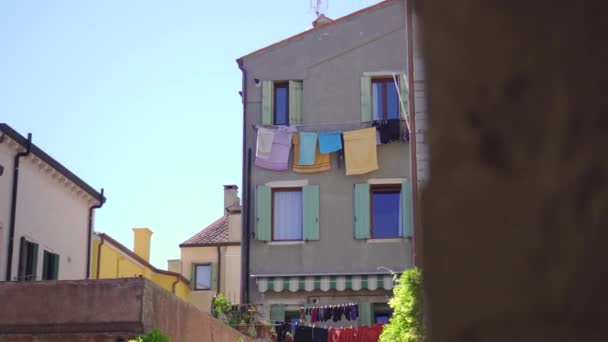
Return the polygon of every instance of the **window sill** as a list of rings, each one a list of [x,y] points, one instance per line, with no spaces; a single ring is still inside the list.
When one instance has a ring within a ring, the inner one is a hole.
[[[298,245],[305,244],[305,241],[301,240],[303,241],[270,241],[266,243],[270,246],[274,246],[293,245]]]
[[[404,241],[407,238],[398,237],[400,238],[389,238],[373,239],[369,239],[368,238],[367,243],[396,243]]]
[[[214,290],[209,289],[195,289],[191,291],[194,292],[210,292]]]

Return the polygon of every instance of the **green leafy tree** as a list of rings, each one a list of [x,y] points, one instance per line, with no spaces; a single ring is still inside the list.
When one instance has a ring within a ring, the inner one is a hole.
[[[417,267],[404,272],[393,290],[393,297],[388,303],[393,310],[393,314],[388,324],[386,324],[380,337],[380,342],[393,342],[397,341],[404,342],[419,342],[424,340],[423,307],[423,297],[422,276],[421,272]]]

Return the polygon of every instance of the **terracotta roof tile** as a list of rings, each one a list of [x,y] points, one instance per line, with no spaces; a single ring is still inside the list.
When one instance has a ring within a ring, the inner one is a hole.
[[[229,242],[229,229],[228,216],[225,215],[220,218],[181,244],[180,243],[180,247],[184,246],[201,245],[215,245]]]

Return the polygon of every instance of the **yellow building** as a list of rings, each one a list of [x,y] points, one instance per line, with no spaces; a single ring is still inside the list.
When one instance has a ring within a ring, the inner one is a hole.
[[[130,250],[126,247],[106,234],[102,233],[94,233],[92,248],[93,258],[91,279],[127,278],[132,277],[144,277],[152,281],[185,301],[189,301],[190,285],[188,280],[178,273],[158,269],[149,263],[150,251],[150,242],[152,231],[147,228],[134,228],[134,251]]]
[[[180,245],[181,259],[168,261],[168,269],[183,275],[186,279],[190,279],[191,290],[188,301],[204,312],[210,312],[212,297],[220,292],[234,304],[240,304],[241,266],[241,208],[236,185],[224,185],[224,215]]]

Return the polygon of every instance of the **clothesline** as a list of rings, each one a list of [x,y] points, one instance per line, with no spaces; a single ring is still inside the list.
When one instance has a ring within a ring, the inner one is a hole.
[[[377,119],[372,121],[366,122],[357,121],[347,122],[322,123],[307,124],[303,124],[291,125],[293,127],[306,128],[310,129],[314,129],[314,127],[320,127],[345,125],[356,125],[367,126],[371,125],[376,121],[386,121],[390,119]],[[408,121],[400,117],[399,120],[406,123],[409,131],[409,126]],[[258,126],[252,124],[251,126],[254,131],[258,131]]]

